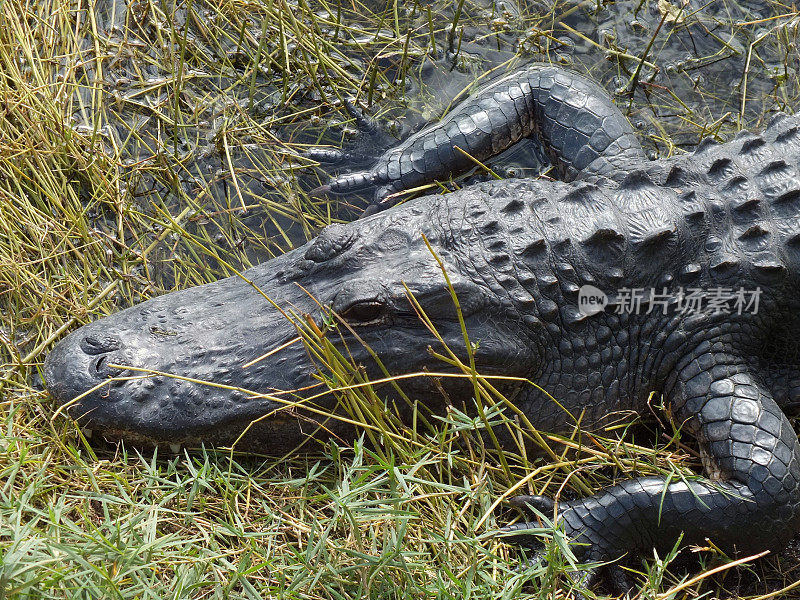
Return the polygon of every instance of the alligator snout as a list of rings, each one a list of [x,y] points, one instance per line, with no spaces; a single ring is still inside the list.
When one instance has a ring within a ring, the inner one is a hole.
[[[164,362],[159,354],[131,333],[127,344],[122,341],[121,336],[111,335],[101,331],[92,334],[91,329],[99,329],[99,325],[91,324],[70,335],[57,345],[45,361],[45,378],[53,395],[72,413],[82,417],[89,417],[93,411],[102,417],[102,409],[123,399],[122,395],[111,391],[124,386],[134,378],[146,379],[148,370],[157,370]],[[142,400],[141,394],[133,393],[127,397],[134,400]],[[131,383],[126,390],[134,391],[142,387]],[[137,373],[136,368],[144,370]],[[81,407],[88,407],[82,412]]]
[[[104,346],[97,343],[102,340],[93,336],[85,336],[83,330],[79,330],[61,341],[48,356],[45,362],[45,378],[53,395],[64,402],[80,402],[82,396],[107,378],[107,374],[103,369],[108,357],[108,352],[119,348],[119,341],[115,340],[112,344],[110,339],[105,340],[109,344]]]
[[[81,424],[110,436],[147,444],[210,442],[229,445],[245,430],[260,430],[260,436],[272,440],[294,435],[283,422],[298,389],[312,385],[314,369],[300,343],[286,344],[298,335],[294,324],[280,306],[306,313],[319,308],[298,286],[280,283],[270,269],[257,283],[236,277],[162,296],[89,324],[66,337],[51,352],[44,363],[45,380],[53,396]],[[276,348],[283,348],[264,361],[258,358]],[[257,425],[263,417],[269,417],[269,425]]]

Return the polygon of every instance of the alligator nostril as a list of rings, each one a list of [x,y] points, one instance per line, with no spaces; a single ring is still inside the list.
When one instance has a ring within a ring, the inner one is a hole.
[[[108,366],[109,355],[100,356],[95,362],[94,367],[95,371],[100,378],[112,378],[120,376],[124,369]],[[114,362],[113,357],[110,361]]]
[[[128,369],[112,366],[121,361],[119,356],[113,354],[104,354],[98,357],[91,363],[90,370],[91,374],[100,379],[110,379],[115,380],[111,385],[120,385],[123,381],[116,379],[125,375]]]
[[[113,336],[92,334],[84,337],[80,344],[83,351],[90,355],[100,354],[113,351],[119,349],[121,344],[119,339]]]
[[[99,375],[108,377],[109,375],[103,371],[103,367],[107,359],[106,355],[99,357],[95,363],[95,370],[97,373]]]

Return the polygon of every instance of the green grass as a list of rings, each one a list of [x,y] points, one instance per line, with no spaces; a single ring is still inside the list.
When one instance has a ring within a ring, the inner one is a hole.
[[[635,473],[689,476],[700,467],[692,445],[667,425],[648,428],[624,420],[604,437],[551,435],[528,428],[500,394],[466,364],[459,367],[473,382],[483,415],[475,419],[455,405],[442,420],[406,425],[327,339],[307,333],[326,381],[340,388],[337,399],[363,427],[364,442],[334,444],[313,454],[264,458],[208,450],[169,455],[102,443],[88,444],[71,421],[61,417],[37,381],[45,354],[57,340],[83,323],[155,295],[218,279],[306,240],[341,214],[342,204],[309,198],[305,191],[323,179],[300,154],[309,143],[349,144],[353,127],[340,101],[351,97],[387,121],[421,121],[441,111],[458,91],[490,70],[536,58],[569,64],[618,89],[617,103],[628,111],[654,154],[680,153],[708,135],[725,139],[742,126],[760,127],[773,111],[800,108],[797,13],[788,5],[765,3],[765,14],[751,15],[729,0],[695,11],[658,11],[653,3],[566,3],[537,11],[534,2],[496,8],[468,1],[450,4],[277,1],[164,2],[136,0],[125,13],[123,4],[8,0],[0,4],[0,378],[3,435],[0,439],[0,595],[12,598],[377,598],[560,597],[570,592],[563,540],[557,535],[547,551],[552,562],[518,573],[521,554],[491,532],[518,516],[500,501],[513,493],[587,493]],[[796,559],[789,552],[734,569],[711,547],[685,566],[668,568],[671,556],[634,564],[644,598],[794,596],[773,593],[800,580]],[[510,428],[542,448],[546,459],[528,455],[523,444],[502,453],[476,432],[488,423]]]

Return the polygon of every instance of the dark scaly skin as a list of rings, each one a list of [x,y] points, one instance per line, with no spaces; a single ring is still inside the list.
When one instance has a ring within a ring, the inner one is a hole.
[[[558,399],[560,406],[535,388],[501,387],[539,429],[564,431],[582,413],[586,429],[600,427],[612,411],[647,411],[650,392],[661,392],[683,429],[698,438],[708,477],[681,482],[652,477],[631,479],[591,497],[557,504],[557,521],[576,543],[575,550],[584,560],[612,560],[626,553],[671,548],[681,531],[688,543],[710,538],[726,552],[742,554],[779,549],[800,529],[800,445],[782,409],[800,401],[800,126],[800,118],[784,116],[775,119],[762,135],[743,133],[725,145],[704,144],[692,155],[641,164],[613,178],[579,175],[574,182],[516,180],[481,184],[444,196],[430,196],[353,223],[327,228],[316,240],[233,278],[163,296],[87,325],[64,339],[47,357],[44,374],[51,393],[70,410],[83,424],[113,437],[155,443],[232,443],[247,428],[236,448],[277,452],[333,435],[354,435],[350,426],[329,418],[319,430],[312,426],[319,414],[291,401],[314,395],[314,366],[298,343],[249,366],[243,366],[292,340],[297,330],[276,307],[323,320],[314,298],[344,318],[393,375],[446,369],[426,351],[437,343],[409,305],[405,285],[409,287],[450,348],[460,348],[463,336],[438,265],[419,234],[424,233],[446,268],[461,304],[470,339],[479,343],[475,364],[482,373],[528,377]],[[760,288],[759,312],[687,314],[659,309],[617,315],[613,306],[588,317],[577,310],[577,291],[587,283],[612,294],[621,287],[665,290],[674,297],[680,289]],[[470,397],[472,384],[455,378],[400,380],[404,393],[426,401],[434,412],[446,410],[440,385],[451,399]],[[371,355],[345,327],[328,337],[347,351],[374,378],[384,374]],[[115,369],[113,363],[179,375],[180,379]],[[555,509],[551,500],[534,496],[517,501],[545,511]],[[335,398],[320,395],[313,404],[326,411],[336,410]],[[404,404],[391,388],[381,391],[403,409]]]
[[[499,154],[524,138],[537,135],[544,145],[560,179],[567,181],[599,175],[611,178],[618,177],[641,164],[646,158],[630,124],[600,86],[579,74],[546,64],[532,64],[492,82],[460,104],[438,122],[430,124],[381,156],[370,169],[340,175],[313,193],[344,194],[374,186],[376,203],[369,212],[390,207],[398,199],[389,195],[462,174],[476,166],[475,160],[482,162]],[[318,152],[315,156],[325,160],[325,151]]]

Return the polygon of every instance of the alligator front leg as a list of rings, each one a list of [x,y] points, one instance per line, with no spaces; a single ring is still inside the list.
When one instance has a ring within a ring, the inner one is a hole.
[[[499,154],[522,139],[532,135],[538,136],[559,177],[565,180],[591,176],[622,176],[647,159],[629,122],[599,85],[579,74],[546,64],[533,64],[493,82],[466,99],[440,121],[426,127],[382,155],[370,169],[334,177],[325,185],[312,191],[314,195],[330,193],[343,194],[371,187],[375,188],[375,203],[368,212],[387,208],[397,201],[396,193],[463,174],[475,167],[477,161],[483,162]]]
[[[613,560],[627,553],[671,548],[683,531],[685,543],[702,543],[707,537],[728,554],[746,555],[783,547],[800,528],[800,443],[790,423],[761,381],[750,373],[747,366],[732,361],[730,356],[707,354],[695,359],[675,378],[670,395],[676,408],[676,416],[698,437],[707,465],[708,478],[685,481],[668,481],[657,476],[631,479],[591,497],[557,504],[556,520],[573,542],[576,555],[586,562]],[[516,504],[527,504],[543,512],[553,504],[548,498],[534,496],[517,498]],[[509,534],[533,527],[531,522],[504,528]]]

